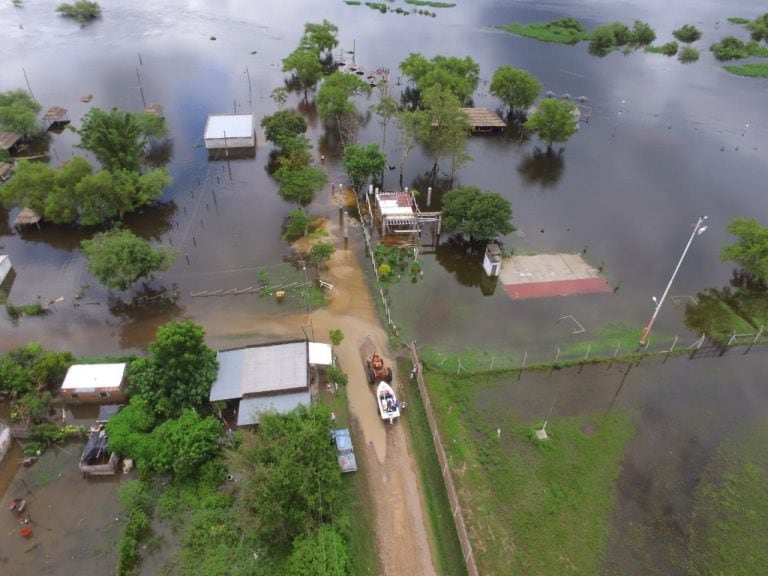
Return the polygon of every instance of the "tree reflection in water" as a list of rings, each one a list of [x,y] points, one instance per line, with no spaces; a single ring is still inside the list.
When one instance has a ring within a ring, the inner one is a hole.
[[[537,146],[533,149],[532,153],[525,156],[518,167],[518,171],[528,184],[533,185],[537,184],[543,188],[552,187],[556,185],[561,178],[564,171],[564,149],[561,148],[556,151],[549,149],[544,150]]]

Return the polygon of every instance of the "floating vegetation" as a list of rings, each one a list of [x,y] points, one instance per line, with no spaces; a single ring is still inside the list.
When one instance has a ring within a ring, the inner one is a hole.
[[[694,26],[689,24],[686,24],[677,29],[672,32],[673,36],[680,42],[690,43],[695,41],[701,38],[702,32]]]
[[[741,17],[730,17],[726,19],[729,23],[734,24],[742,25],[750,23],[750,19],[745,18]]]
[[[451,8],[457,5],[454,3],[424,0],[404,0],[406,4],[410,4],[416,6],[426,6],[434,8]]]
[[[678,54],[678,58],[680,62],[687,63],[694,62],[698,60],[700,55],[700,51],[692,46],[686,45],[681,48]]]
[[[646,52],[651,53],[655,53],[662,54],[668,56],[673,56],[677,54],[679,47],[678,43],[676,41],[672,41],[659,46],[647,46],[645,49]]]
[[[768,63],[748,63],[743,65],[727,65],[723,67],[732,74],[749,77],[764,78],[768,78]]]
[[[514,22],[497,26],[498,28],[517,35],[545,42],[565,44],[575,44],[583,40],[591,40],[591,35],[581,23],[574,18],[563,18],[563,19],[537,23],[525,24]]]
[[[101,15],[101,8],[98,3],[88,0],[77,0],[74,4],[64,3],[60,4],[55,10],[63,16],[73,18],[83,25]]]
[[[746,43],[739,39],[733,36],[726,36],[719,42],[713,43],[710,48],[716,59],[722,61],[745,58],[749,56],[755,56],[768,57],[768,47],[760,45],[757,41],[753,40]]]

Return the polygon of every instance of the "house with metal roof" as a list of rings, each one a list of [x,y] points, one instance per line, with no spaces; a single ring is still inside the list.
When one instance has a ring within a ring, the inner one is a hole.
[[[124,385],[125,379],[126,363],[108,363],[104,364],[77,364],[70,367],[60,388],[60,393],[65,402],[78,403],[114,404],[125,401]]]
[[[252,114],[228,114],[224,115],[209,115],[205,126],[204,139],[206,150],[230,150],[242,148],[254,148],[256,144],[254,118]]]
[[[223,401],[236,403],[237,426],[258,425],[260,413],[270,411],[288,413],[300,405],[308,406],[311,402],[309,386],[312,365],[331,365],[330,345],[299,340],[251,346],[243,348],[219,351],[217,357],[219,364],[218,375],[211,388],[209,398],[210,402]]]

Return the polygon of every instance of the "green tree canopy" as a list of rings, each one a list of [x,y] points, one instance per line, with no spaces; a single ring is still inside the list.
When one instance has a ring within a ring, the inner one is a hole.
[[[509,233],[516,229],[512,224],[512,210],[510,202],[495,192],[483,191],[476,187],[472,186],[450,190],[443,198],[443,207],[442,211],[443,225],[446,229],[456,233],[469,236],[471,240],[485,240]]]
[[[650,25],[640,20],[635,20],[631,32],[631,43],[640,46],[650,45],[656,38],[656,33]]]
[[[756,41],[764,41],[768,42],[768,12],[757,17],[746,24],[746,28],[750,31],[752,39]]]
[[[42,132],[42,127],[37,121],[37,115],[42,108],[25,90],[13,90],[0,93],[0,131],[6,131],[16,133],[25,138],[36,136]]]
[[[343,166],[353,183],[358,186],[364,185],[368,180],[381,175],[386,167],[387,158],[380,148],[378,144],[373,143],[366,145],[349,145],[344,150]]]
[[[578,124],[574,116],[575,105],[565,100],[545,99],[539,103],[537,110],[533,112],[526,122],[525,127],[529,130],[538,132],[540,138],[546,142],[551,149],[552,142],[566,142],[578,129]]]
[[[517,69],[509,65],[505,65],[500,67],[494,72],[489,92],[499,99],[512,110],[529,107],[537,98],[541,89],[541,84],[536,78],[525,70]]]
[[[325,19],[320,24],[314,23],[305,23],[304,28],[304,33],[300,42],[300,47],[311,51],[320,56],[325,53],[330,51],[339,44],[337,38],[338,30],[337,26]]]
[[[172,183],[167,169],[154,169],[142,174],[123,170],[112,172],[104,170],[94,175],[90,162],[76,155],[58,170],[47,165],[23,160],[18,163],[15,175],[6,185],[0,188],[0,200],[6,207],[21,206],[32,208],[47,221],[61,224],[76,223],[83,225],[96,225],[111,219],[121,218],[127,213],[154,202],[161,197],[164,188]]]
[[[331,259],[336,250],[336,249],[332,244],[323,242],[318,242],[313,244],[308,255],[308,260],[313,264],[320,268]]]
[[[312,50],[300,47],[295,50],[287,57],[282,60],[282,68],[283,72],[292,73],[294,79],[297,84],[303,91],[305,100],[307,99],[308,90],[313,90],[323,76],[323,68],[316,52]]]
[[[371,92],[371,87],[356,75],[337,71],[326,78],[318,92],[316,102],[320,117],[325,122],[335,118],[356,114],[357,110],[354,104],[349,100],[354,96],[364,94],[368,96]]]
[[[157,422],[155,413],[148,401],[140,396],[134,396],[128,405],[122,409],[108,421],[106,428],[109,449],[123,457],[133,459],[140,470],[149,470],[155,449],[150,434]]]
[[[283,240],[292,241],[307,235],[309,226],[311,222],[310,217],[303,209],[299,208],[291,211],[287,213],[283,236]]]
[[[314,533],[297,538],[293,544],[293,550],[288,561],[287,576],[348,576],[351,572],[351,560],[345,541],[337,531],[331,525],[322,525]]]
[[[89,270],[106,288],[124,290],[141,278],[154,279],[154,272],[167,270],[174,262],[176,253],[171,247],[153,249],[150,243],[127,230],[112,230],[97,234],[91,239],[82,241],[81,248],[89,263]]]
[[[432,87],[438,86],[452,93],[458,100],[462,104],[469,102],[479,83],[479,65],[469,56],[462,58],[437,55],[432,60],[428,60],[418,53],[411,53],[400,65],[401,70],[414,84],[419,91],[423,92]]]
[[[286,200],[304,206],[308,204],[314,199],[314,195],[324,187],[327,181],[327,177],[324,171],[317,168],[308,166],[302,167],[294,167],[283,165],[276,171],[275,176],[279,184],[279,194]]]
[[[68,352],[57,352],[47,351],[38,343],[34,342],[0,355],[0,395],[6,396],[10,394],[21,396],[34,390],[40,390],[59,386],[63,380],[67,370],[74,362],[73,356]]]
[[[241,495],[243,507],[253,519],[255,533],[261,542],[284,550],[297,538],[309,534],[331,519],[333,512],[341,509],[342,487],[341,474],[336,462],[334,448],[329,439],[330,410],[324,405],[314,405],[309,408],[300,407],[288,415],[265,413],[261,415],[258,434],[245,434],[239,453],[238,464],[243,468],[245,481]]]
[[[432,156],[434,162],[432,171],[433,177],[436,176],[440,158],[448,158],[451,163],[450,181],[452,181],[455,170],[462,164],[472,159],[466,152],[466,148],[470,132],[471,126],[468,116],[460,108],[460,102],[452,93],[437,86],[427,88],[422,97],[423,109],[416,112],[418,123],[416,135],[418,139]]]
[[[745,271],[755,278],[768,284],[768,228],[761,225],[757,219],[734,218],[727,226],[727,231],[737,237],[737,242],[723,246],[720,256],[722,260],[734,261],[745,269]]]
[[[222,432],[222,427],[220,422],[212,416],[201,418],[194,409],[185,409],[178,418],[167,420],[155,428],[152,433],[153,443],[155,448],[151,463],[152,468],[161,473],[172,473],[175,478],[182,481],[196,476],[203,464],[210,460],[220,452],[220,446],[218,442]]]
[[[392,118],[398,113],[399,107],[397,101],[389,95],[382,95],[378,103],[371,106],[371,108],[378,118],[382,131],[382,148],[386,148],[386,143],[387,129]]]
[[[307,131],[307,123],[301,115],[291,110],[281,110],[271,115],[263,117],[260,125],[264,128],[266,140],[272,143],[277,147],[282,149],[289,141],[297,136],[302,135]]]
[[[152,357],[137,359],[130,364],[129,371],[130,393],[144,397],[158,416],[165,418],[176,416],[185,408],[198,409],[206,403],[210,392],[210,388],[217,376],[218,364],[216,353],[205,344],[205,333],[202,327],[189,320],[173,322],[159,327],[155,340],[148,346]]]
[[[694,42],[702,37],[702,32],[697,28],[694,25],[686,24],[677,29],[672,32],[673,36],[680,42],[689,43]]]
[[[160,116],[143,113],[131,113],[113,108],[108,111],[93,107],[83,118],[82,126],[78,131],[81,138],[80,147],[93,153],[104,169],[111,171],[124,170],[138,172],[141,167],[149,136],[160,137],[166,135],[165,120]]]

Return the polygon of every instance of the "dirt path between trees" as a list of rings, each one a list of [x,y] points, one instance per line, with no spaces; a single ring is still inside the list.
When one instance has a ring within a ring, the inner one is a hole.
[[[259,332],[272,334],[276,337],[296,337],[300,325],[319,341],[327,341],[329,329],[341,329],[345,339],[334,351],[342,368],[349,376],[347,391],[350,413],[356,420],[363,437],[354,439],[357,458],[363,460],[372,502],[374,503],[376,547],[383,576],[417,575],[422,576],[436,575],[426,524],[426,512],[418,478],[418,473],[402,422],[384,423],[379,417],[374,391],[367,383],[363,358],[375,349],[382,355],[387,365],[393,367],[394,363],[386,332],[381,326],[371,294],[355,252],[362,249],[351,242],[348,250],[344,249],[339,226],[333,220],[326,225],[330,236],[323,241],[333,242],[337,250],[321,274],[322,279],[333,285],[330,307],[310,313],[312,329],[308,329],[307,317],[304,313],[290,318],[260,318],[258,322]],[[229,322],[224,326],[206,325],[208,338],[215,341],[225,336],[239,341],[253,331],[253,319],[245,315],[239,325]],[[403,383],[396,377],[393,383],[397,394],[402,388]]]

